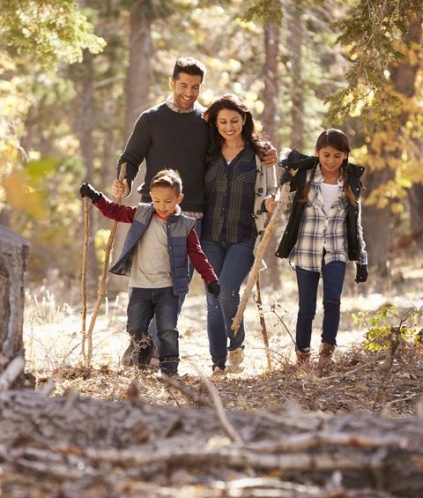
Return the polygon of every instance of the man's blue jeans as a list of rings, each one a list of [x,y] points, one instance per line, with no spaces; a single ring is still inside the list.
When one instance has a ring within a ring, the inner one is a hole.
[[[328,264],[322,264],[321,276],[323,281],[323,320],[321,337],[322,341],[335,345],[340,319],[340,313],[341,295],[345,274],[346,264],[340,261],[336,261]],[[310,348],[312,332],[312,323],[315,316],[318,286],[320,277],[320,273],[306,270],[296,266],[296,272],[299,296],[299,308],[296,329],[296,346],[299,351],[305,351]]]
[[[140,337],[147,332],[151,319],[155,317],[157,325],[160,365],[162,370],[166,370],[168,366],[165,360],[172,358],[170,368],[170,373],[176,373],[177,369],[177,359],[179,355],[177,322],[179,310],[179,297],[175,296],[172,287],[154,289],[134,288],[129,289],[129,301],[127,311],[127,330],[131,337],[135,338]]]
[[[245,335],[244,322],[242,321],[236,335],[231,329],[233,319],[236,314],[240,300],[240,288],[242,283],[252,267],[254,260],[253,250],[255,240],[233,244],[225,245],[203,240],[201,244],[204,252],[218,277],[221,290],[219,297],[217,298],[207,292],[207,328],[210,352],[214,364],[224,369],[228,350],[234,350],[243,346]]]

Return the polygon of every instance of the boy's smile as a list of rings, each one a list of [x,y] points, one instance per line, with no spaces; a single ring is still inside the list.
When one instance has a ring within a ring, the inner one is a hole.
[[[183,194],[176,194],[175,190],[170,187],[162,186],[156,186],[151,189],[150,194],[153,204],[154,209],[160,218],[166,219],[175,212],[177,206],[182,202],[183,198]]]

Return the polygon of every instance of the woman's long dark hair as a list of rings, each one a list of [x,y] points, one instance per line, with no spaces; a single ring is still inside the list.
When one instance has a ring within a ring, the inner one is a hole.
[[[350,204],[355,205],[357,202],[355,197],[348,182],[347,168],[348,164],[348,155],[350,152],[350,145],[347,137],[343,131],[335,128],[330,128],[320,134],[316,142],[315,148],[317,152],[326,147],[332,147],[339,151],[347,154],[347,159],[346,157],[341,166],[341,171],[343,182],[343,190]],[[306,202],[308,198],[309,189],[314,178],[318,163],[317,159],[311,171],[310,179],[305,186],[301,201]]]
[[[242,137],[245,143],[250,143],[255,153],[261,157],[264,155],[268,142],[264,141],[256,131],[251,112],[248,109],[234,94],[224,94],[212,103],[205,112],[204,118],[209,124],[209,145],[207,153],[207,161],[217,157],[221,151],[222,144],[224,140],[220,134],[217,127],[217,118],[219,111],[225,109],[234,111],[240,114],[245,120],[242,130]]]

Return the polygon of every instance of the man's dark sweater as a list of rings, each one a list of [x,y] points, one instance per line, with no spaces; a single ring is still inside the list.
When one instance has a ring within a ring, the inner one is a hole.
[[[139,165],[146,159],[146,173],[144,182],[140,190],[141,194],[149,199],[149,186],[152,179],[160,170],[169,168],[178,170],[181,176],[183,184],[184,199],[181,205],[182,211],[195,212],[204,212],[204,193],[205,160],[208,141],[208,125],[202,118],[202,108],[196,104],[194,112],[180,113],[173,110],[163,103],[143,112],[137,120],[134,129],[118,162],[118,171],[122,163],[127,163],[127,177],[130,187],[139,170]]]

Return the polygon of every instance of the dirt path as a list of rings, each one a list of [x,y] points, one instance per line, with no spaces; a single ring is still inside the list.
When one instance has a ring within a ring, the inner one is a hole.
[[[245,410],[260,408],[278,409],[287,402],[299,402],[304,409],[346,411],[356,408],[373,410],[394,402],[396,409],[398,399],[406,398],[401,409],[410,414],[410,401],[416,399],[421,387],[423,349],[418,347],[405,351],[405,360],[397,366],[391,379],[382,379],[370,354],[366,356],[360,347],[366,331],[362,324],[355,323],[354,315],[365,310],[372,316],[384,305],[393,305],[398,310],[403,310],[413,305],[423,311],[423,294],[419,279],[408,282],[406,289],[388,295],[376,292],[370,285],[362,286],[352,285],[353,275],[347,276],[342,305],[342,313],[337,352],[339,366],[335,378],[324,382],[311,371],[306,375],[299,375],[293,369],[293,339],[297,309],[295,282],[291,273],[283,277],[283,292],[263,292],[264,310],[272,360],[272,371],[268,370],[257,307],[251,297],[245,313],[246,329],[245,368],[241,374],[227,376],[215,382],[227,407]],[[56,387],[54,393],[61,394],[69,387],[89,396],[115,400],[124,398],[131,383],[136,379],[143,387],[143,398],[154,404],[185,404],[187,400],[170,392],[156,379],[154,371],[140,374],[136,369],[121,368],[120,359],[128,343],[128,337],[125,330],[127,293],[123,293],[115,300],[104,306],[97,321],[93,337],[93,360],[91,368],[86,368],[81,355],[81,323],[79,310],[65,304],[60,304],[49,294],[36,298],[29,295],[26,309],[24,338],[28,370],[36,375],[38,387],[53,377]],[[180,320],[180,374],[189,376],[188,383],[197,390],[200,375],[209,376],[211,369],[206,328],[205,298],[201,283],[194,278],[190,293],[185,301]],[[320,341],[321,305],[319,300],[312,346],[316,355]],[[377,399],[381,388],[386,390],[387,396],[381,405]],[[360,370],[368,362],[373,366],[368,370]],[[350,374],[357,366],[360,372],[356,375]]]

